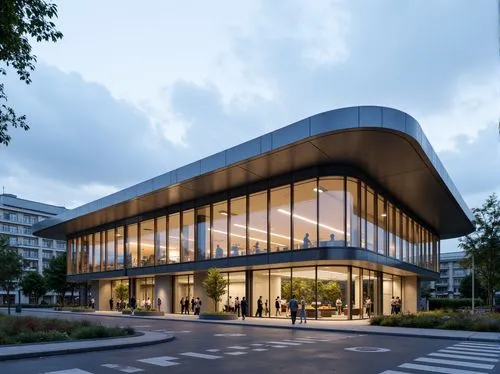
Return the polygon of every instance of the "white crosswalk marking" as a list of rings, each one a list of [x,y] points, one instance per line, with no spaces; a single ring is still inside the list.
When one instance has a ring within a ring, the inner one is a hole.
[[[468,355],[467,356],[463,355],[450,354],[436,353],[430,353],[429,356],[441,357],[450,358],[465,359],[473,361],[477,361],[490,362],[496,363],[500,361],[498,359],[482,357],[476,357]]]
[[[94,374],[77,368],[73,368],[75,369],[70,369],[57,371],[47,372],[43,374]]]
[[[297,339],[293,340],[282,340],[288,342],[293,342],[309,344],[314,344],[318,342],[316,341],[315,341],[307,339]]]
[[[272,341],[268,342],[265,342],[269,344],[283,345],[294,346],[298,346],[302,344],[300,343],[296,343],[280,341]]]
[[[224,354],[229,355],[237,356],[239,355],[243,355],[247,354],[247,352],[237,351],[233,352],[227,352]]]
[[[408,374],[407,372],[397,371],[391,370],[387,370],[381,373],[379,374]]]
[[[250,345],[254,346],[262,346],[265,344],[255,343]]]
[[[407,369],[420,370],[428,372],[442,373],[447,374],[489,374],[485,372],[472,371],[452,368],[449,368],[434,366],[406,363],[399,366],[401,368]]]
[[[218,352],[221,350],[219,349],[208,349],[205,351],[214,353],[216,352]]]
[[[496,353],[498,356],[500,353],[494,350],[477,348],[468,348],[456,346],[449,346],[451,347],[447,347],[447,349],[451,349],[469,352],[479,352],[492,353]]]
[[[442,350],[437,351],[443,353],[460,354],[462,355],[464,354],[476,356],[489,357],[498,357],[498,354],[487,353],[473,352],[468,352],[453,350],[446,349],[442,349]]]
[[[289,346],[279,345],[273,345],[270,347],[277,348],[286,348]]]
[[[415,361],[420,362],[424,362],[436,364],[450,365],[455,366],[459,366],[480,369],[493,369],[495,365],[477,363],[473,363],[464,361],[458,361],[441,359],[437,359],[424,357],[421,357],[414,360]]]
[[[122,372],[127,373],[134,373],[144,371],[143,369],[138,368],[130,366],[126,366],[115,364],[104,364],[100,366],[106,367],[111,369],[115,369]]]
[[[254,348],[253,351],[260,352],[269,350],[266,348]]]
[[[181,353],[180,355],[189,357],[193,357],[198,358],[207,359],[211,360],[218,359],[222,358],[222,356],[211,355],[198,353],[192,352],[184,352],[186,353]]]
[[[178,358],[169,356],[158,356],[160,357],[156,357],[150,358],[137,360],[137,361],[145,363],[163,367],[167,367],[177,365],[180,363],[176,362],[172,362],[172,360],[178,360]]]
[[[469,342],[463,342],[459,344],[466,345],[482,347],[488,347],[500,349],[500,345],[496,344],[483,343]]]
[[[232,349],[244,350],[248,349],[248,347],[240,346],[230,346],[227,348]]]

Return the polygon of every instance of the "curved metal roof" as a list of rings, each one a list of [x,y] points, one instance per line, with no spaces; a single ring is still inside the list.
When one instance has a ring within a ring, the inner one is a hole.
[[[66,235],[118,220],[142,214],[166,206],[193,199],[314,165],[331,163],[346,164],[357,167],[386,188],[391,194],[409,207],[444,239],[465,235],[473,231],[472,215],[461,196],[416,120],[408,114],[392,108],[372,106],[360,106],[334,110],[315,115],[228,149],[148,180],[36,224],[33,232],[39,236],[64,239]]]

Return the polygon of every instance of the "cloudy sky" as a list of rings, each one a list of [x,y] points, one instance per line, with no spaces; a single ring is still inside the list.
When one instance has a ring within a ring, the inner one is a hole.
[[[28,199],[75,207],[321,111],[352,105],[382,105],[398,108],[414,116],[420,123],[470,207],[478,206],[493,191],[500,192],[500,140],[497,129],[500,105],[500,79],[498,33],[498,10],[496,0],[432,0],[258,1],[202,0],[186,2],[151,0],[139,6],[137,0],[59,1],[59,26],[65,37],[59,43],[33,46],[39,62],[30,87],[19,82],[13,73],[5,79],[11,105],[27,115],[32,127],[30,131],[12,130],[13,139],[9,147],[0,149],[0,182],[6,191]],[[456,241],[443,244],[446,251],[455,249]]]

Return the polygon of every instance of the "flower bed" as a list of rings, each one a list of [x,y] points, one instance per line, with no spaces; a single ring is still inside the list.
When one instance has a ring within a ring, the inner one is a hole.
[[[94,324],[87,321],[79,321],[49,318],[40,318],[28,316],[20,317],[0,314],[0,345],[61,341],[66,341],[88,339],[106,338],[133,335],[136,332],[131,328],[106,327],[98,324]]]
[[[199,319],[212,320],[237,320],[238,318],[236,314],[234,313],[216,313],[204,312],[206,313],[202,313],[199,315]]]
[[[371,318],[370,323],[373,325],[418,328],[427,328],[453,330],[480,331],[483,332],[500,332],[500,317],[493,314],[484,314],[454,313],[447,313],[440,310],[435,312],[425,312],[414,314],[404,314],[393,316],[376,316]]]

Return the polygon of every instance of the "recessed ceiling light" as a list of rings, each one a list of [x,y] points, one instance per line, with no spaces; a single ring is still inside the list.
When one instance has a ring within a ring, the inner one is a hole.
[[[226,216],[228,216],[228,215],[227,211],[223,210],[221,210],[220,209],[219,214]]]
[[[388,215],[386,213],[382,213],[381,216],[381,217],[385,217]]]
[[[326,191],[327,190],[322,187],[320,185],[319,188],[315,187],[313,189],[314,192],[317,192],[322,193]]]

